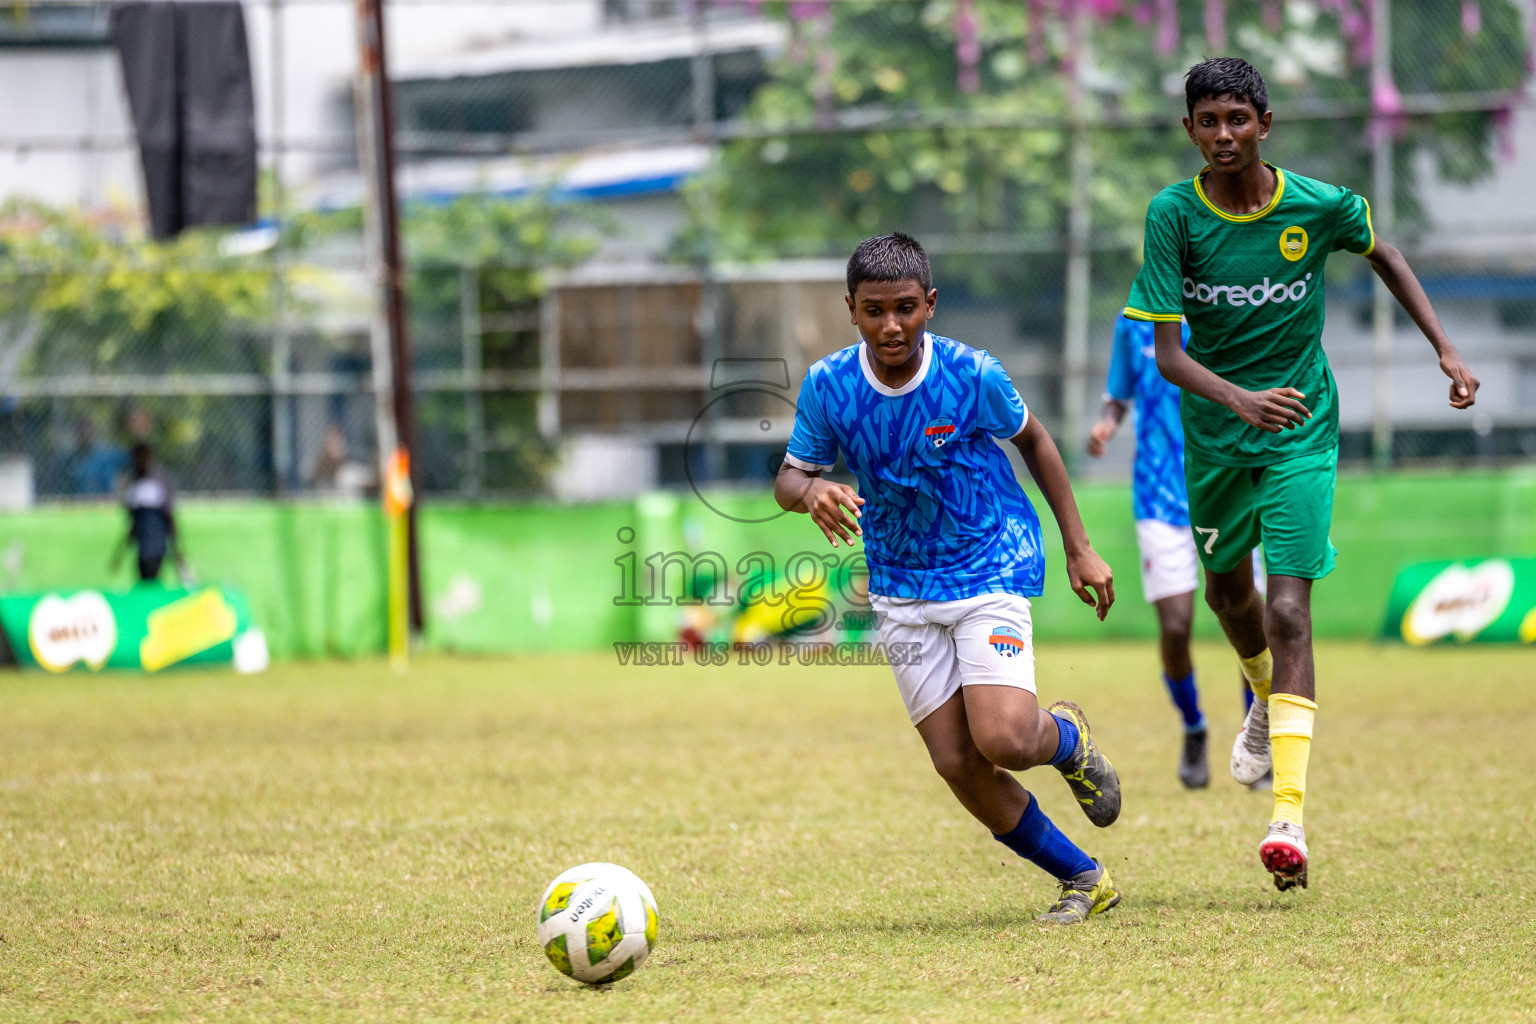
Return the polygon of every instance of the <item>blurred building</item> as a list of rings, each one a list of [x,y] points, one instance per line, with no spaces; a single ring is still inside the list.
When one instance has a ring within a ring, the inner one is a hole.
[[[1458,343],[1482,382],[1477,411],[1478,438],[1486,448],[1503,443],[1502,454],[1536,456],[1536,191],[1531,188],[1531,167],[1536,164],[1536,110],[1526,105],[1510,112],[1491,176],[1467,186],[1443,181],[1427,152],[1414,169],[1428,225],[1403,232],[1397,242],[1409,254],[1449,335]],[[1399,312],[1391,384],[1394,415],[1418,425],[1455,424],[1466,418],[1447,406],[1443,378],[1417,329]],[[1358,287],[1334,296],[1340,313],[1330,310],[1330,354],[1369,348],[1369,326],[1362,326],[1361,308],[1370,301]],[[1362,369],[1351,369],[1351,379],[1341,376],[1342,410],[1350,426],[1366,421],[1370,381]],[[1504,424],[1495,440],[1494,422]]]
[[[5,122],[0,128],[0,200],[21,195],[95,211],[141,203],[141,177],[118,59],[112,47],[107,3],[86,5],[16,4],[0,10],[0,96],[7,97]]]
[[[592,203],[605,226],[599,249],[578,271],[554,278],[540,310],[541,384],[537,425],[560,452],[549,484],[557,496],[575,500],[620,496],[682,480],[769,479],[792,423],[769,392],[715,399],[710,370],[717,360],[757,358],[779,361],[786,401],[810,362],[846,341],[847,332],[826,323],[841,311],[841,266],[818,261],[770,261],[762,266],[708,269],[674,259],[677,240],[690,226],[685,188],[713,159],[716,126],[739,118],[788,37],[784,24],[755,16],[746,6],[707,11],[685,2],[606,2],[585,4],[596,24],[545,38],[514,38],[428,59],[403,61],[394,78],[404,194],[423,201],[443,201],[474,192],[516,197],[543,188],[558,200]],[[316,197],[321,206],[354,201],[344,180],[339,193]]]
[[[547,482],[561,496],[595,498],[692,480],[763,480],[789,429],[775,394],[794,390],[810,361],[855,339],[843,309],[840,253],[730,267],[709,259],[690,212],[689,195],[793,39],[784,22],[750,2],[698,5],[687,0],[447,0],[387,5],[403,194],[429,204],[477,193],[513,197],[540,191],[592,211],[604,226],[596,253],[573,273],[549,273],[543,302],[483,314],[472,267],[442,289],[463,294],[453,319],[413,324],[431,490],[478,494],[508,489],[518,471],[483,468],[530,432],[562,453]],[[1445,183],[1429,159],[1412,168],[1428,221],[1421,230],[1387,232],[1412,258],[1448,330],[1485,383],[1475,418],[1448,410],[1433,356],[1411,324],[1399,322],[1388,383],[1400,459],[1536,456],[1536,191],[1528,186],[1536,152],[1536,112],[1524,101],[1512,105],[1492,175],[1470,187]],[[105,3],[32,3],[0,8],[0,94],[11,100],[0,134],[0,200],[26,194],[119,222],[134,219],[142,204],[139,166]],[[210,395],[253,429],[239,459],[205,478],[182,472],[187,489],[355,491],[370,485],[339,468],[372,465],[372,398],[360,250],[315,253],[338,287],[305,322],[273,330],[271,371],[206,376]],[[246,0],[263,164],[270,184],[301,209],[344,209],[359,203],[351,89],[357,49],[353,4],[340,0]],[[1065,405],[1061,287],[1048,272],[1029,296],[976,296],[945,282],[944,260],[1021,260],[1009,238],[927,237],[940,273],[941,303],[935,330],[997,352],[1029,404],[1056,427]],[[1340,385],[1345,458],[1368,457],[1375,389],[1369,277],[1357,265],[1330,285],[1326,345]],[[34,435],[12,446],[38,470],[40,496],[80,493],[65,465],[84,421],[58,404],[25,420]],[[1090,413],[1098,404],[1118,296],[1097,296],[1082,396]],[[781,360],[790,385],[717,388],[718,361]],[[1116,444],[1109,459],[1082,467],[1090,475],[1125,476],[1131,446]],[[270,227],[231,240],[246,252],[266,252],[277,236]],[[74,376],[76,408],[117,393],[84,389]],[[14,363],[0,357],[0,405]],[[1056,251],[1033,255],[1048,270],[1061,260]],[[35,381],[29,393],[41,404],[49,385]]]

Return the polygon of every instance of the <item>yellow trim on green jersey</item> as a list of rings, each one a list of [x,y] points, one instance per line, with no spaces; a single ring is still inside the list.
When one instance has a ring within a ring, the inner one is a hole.
[[[1368,256],[1373,252],[1376,244],[1376,237],[1372,220],[1369,201],[1362,195],[1360,200],[1365,204],[1366,210],[1368,229],[1370,233],[1371,240],[1366,249],[1358,254],[1362,256]]]
[[[1130,319],[1154,322],[1178,322],[1182,320],[1182,313],[1155,313],[1128,306],[1122,311],[1126,317]]]
[[[1276,174],[1277,182],[1273,195],[1269,203],[1259,211],[1244,215],[1235,215],[1218,208],[1204,193],[1200,176],[1211,169],[1208,164],[1193,179],[1194,190],[1200,199],[1209,210],[1224,220],[1239,223],[1246,223],[1261,219],[1273,211],[1279,204],[1285,188],[1285,176],[1282,170],[1264,161],[1264,166],[1270,167]]]

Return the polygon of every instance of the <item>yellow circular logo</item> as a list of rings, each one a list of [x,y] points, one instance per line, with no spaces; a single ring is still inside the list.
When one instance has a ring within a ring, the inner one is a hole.
[[[1308,235],[1304,228],[1292,225],[1283,230],[1280,235],[1279,244],[1281,254],[1289,261],[1296,262],[1306,255],[1308,244]]]

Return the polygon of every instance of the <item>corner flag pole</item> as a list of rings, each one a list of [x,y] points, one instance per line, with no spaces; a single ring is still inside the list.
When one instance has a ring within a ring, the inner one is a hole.
[[[393,525],[389,550],[392,657],[394,650],[394,598],[397,588],[404,593],[410,631],[419,632],[424,624],[420,582],[415,491],[410,480],[414,422],[409,339],[407,333],[404,260],[400,241],[398,204],[395,187],[392,100],[387,70],[383,0],[354,0],[359,38],[359,59],[355,90],[359,158],[365,191],[364,214],[368,268],[377,296],[371,331],[376,431],[386,515],[399,519],[404,550],[397,581],[397,553]],[[391,473],[405,472],[404,488],[391,497]]]
[[[388,611],[388,649],[391,666],[399,673],[408,669],[410,640],[408,569],[408,524],[414,497],[410,479],[410,462],[408,452],[402,447],[397,447],[388,461],[382,490],[387,527]]]

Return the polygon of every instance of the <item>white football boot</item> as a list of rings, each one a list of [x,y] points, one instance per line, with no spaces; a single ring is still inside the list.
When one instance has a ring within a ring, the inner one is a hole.
[[[1269,827],[1260,847],[1260,855],[1265,868],[1271,873],[1277,889],[1285,891],[1297,886],[1305,889],[1308,884],[1308,854],[1303,826],[1286,821],[1274,821]]]
[[[1262,779],[1271,769],[1272,765],[1267,702],[1254,699],[1232,748],[1230,766],[1232,776],[1239,784],[1250,785]]]

